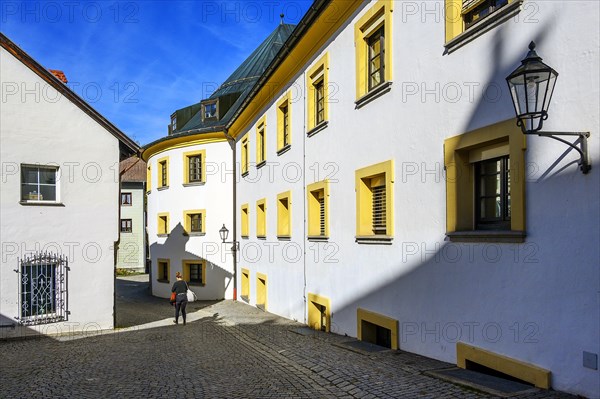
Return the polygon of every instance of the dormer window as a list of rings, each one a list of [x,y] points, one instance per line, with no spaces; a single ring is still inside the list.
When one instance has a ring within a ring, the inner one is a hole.
[[[215,101],[206,102],[202,104],[202,111],[203,121],[208,120],[214,119],[218,119],[218,105],[217,100],[213,100]]]
[[[171,121],[172,131],[175,131],[177,128],[177,117],[178,116],[174,115],[171,117]]]

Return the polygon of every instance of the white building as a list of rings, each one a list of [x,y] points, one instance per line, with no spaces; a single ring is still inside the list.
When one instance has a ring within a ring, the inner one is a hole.
[[[2,255],[0,273],[0,333],[2,337],[13,337],[31,334],[52,334],[113,328],[115,244],[119,239],[119,161],[137,152],[139,147],[117,128],[75,94],[62,82],[0,33],[0,76],[2,91],[0,114],[0,154],[2,166],[1,198],[1,239]]]
[[[462,1],[448,0],[432,2],[348,1],[317,1],[280,52],[286,56],[276,59],[226,128],[235,139],[239,179],[236,202],[240,247],[238,284],[244,301],[311,326],[473,368],[488,367],[538,386],[594,397],[600,397],[598,362],[600,347],[599,263],[600,175],[596,165],[587,175],[579,171],[577,152],[551,138],[523,135],[518,127],[505,78],[520,64],[532,39],[540,56],[559,73],[544,131],[590,131],[589,155],[593,165],[599,164],[599,35],[597,2]]]

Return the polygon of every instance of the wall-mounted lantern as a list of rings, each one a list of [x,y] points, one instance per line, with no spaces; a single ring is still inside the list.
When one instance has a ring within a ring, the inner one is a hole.
[[[540,136],[550,137],[564,143],[578,151],[581,157],[579,164],[582,172],[586,175],[592,167],[588,156],[587,145],[587,138],[591,136],[589,132],[542,132],[543,121],[548,118],[548,110],[558,74],[554,69],[542,62],[542,58],[535,53],[535,44],[532,40],[529,46],[529,52],[519,67],[512,72],[506,79],[509,87],[517,118],[517,125],[521,127],[523,134],[536,134]],[[578,136],[581,148],[575,144],[556,136]]]

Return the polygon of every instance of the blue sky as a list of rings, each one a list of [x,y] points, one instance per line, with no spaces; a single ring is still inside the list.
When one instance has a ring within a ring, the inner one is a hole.
[[[3,33],[46,68],[63,70],[72,89],[124,132],[143,145],[166,135],[171,113],[175,110],[197,102],[209,96],[268,35],[280,22],[279,14],[285,12],[285,23],[298,23],[313,0],[235,1],[154,1],[75,1],[0,1],[0,29]]]

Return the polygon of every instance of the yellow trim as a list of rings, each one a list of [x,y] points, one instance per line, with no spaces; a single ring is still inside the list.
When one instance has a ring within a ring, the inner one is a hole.
[[[199,209],[195,210],[187,210],[183,212],[184,230],[187,234],[191,233],[191,215],[196,214],[201,214],[201,223],[202,231],[193,233],[206,233],[206,218],[205,220],[206,213],[206,209]]]
[[[277,236],[291,236],[291,191],[286,191],[288,192],[281,193],[277,195]],[[287,201],[287,206],[283,203]]]
[[[385,41],[384,46],[384,75],[383,79],[387,82],[392,81],[393,61],[393,53],[392,40],[393,36],[392,25],[392,14],[394,5],[394,1],[386,0],[379,0],[358,20],[354,26],[355,40],[356,80],[356,98],[358,99],[368,93],[368,49],[367,40],[370,35],[383,24],[384,28]]]
[[[249,171],[249,138],[248,134],[247,134],[242,137],[241,142],[241,173],[243,174]]]
[[[324,308],[326,322],[325,329],[326,332],[330,332],[331,320],[331,308],[330,299],[326,297],[311,293],[308,293],[308,326],[316,330],[321,330],[322,324],[322,312],[319,306],[325,307]]]
[[[167,265],[167,274],[169,278],[165,281],[166,280],[161,280],[157,278],[156,280],[160,282],[164,282],[169,283],[170,281],[170,259],[162,258],[157,258],[157,277],[162,276],[161,269],[161,263],[166,263]]]
[[[170,232],[169,228],[170,224],[170,219],[169,212],[165,212],[161,213],[157,213],[157,234],[161,235],[162,234],[169,234]],[[164,220],[161,218],[165,218]]]
[[[248,300],[249,300],[250,296],[250,272],[249,270],[245,268],[241,268],[241,296]]]
[[[371,236],[375,235],[372,229],[372,201],[371,178],[384,175],[386,191],[386,236],[390,237],[394,235],[394,160],[390,160],[359,169],[355,171],[356,212],[356,236]]]
[[[256,124],[256,163],[258,164],[266,160],[267,156],[267,133],[266,114]],[[261,154],[260,148],[261,140],[263,145],[264,150],[264,154]]]
[[[205,168],[206,160],[206,150],[202,149],[204,150],[199,150],[191,151],[183,153],[183,180],[184,184],[190,184],[189,177],[189,162],[188,158],[200,155],[201,157],[201,182],[206,182],[206,166]]]
[[[387,316],[360,308],[357,308],[357,336],[359,340],[363,340],[374,343],[372,337],[363,337],[362,324],[362,320],[390,330],[391,332],[391,349],[398,350],[398,321]]]
[[[359,7],[364,6],[362,1],[332,0],[317,20],[309,28],[294,48],[271,75],[242,113],[233,123],[228,132],[236,137],[246,131],[255,119],[272,100],[273,93],[280,92],[305,66],[309,61],[347,21]]]
[[[292,104],[291,99],[292,97],[291,90],[288,90],[286,94],[278,101],[277,106],[277,151],[281,150],[284,146],[283,139],[283,135],[284,117],[283,108],[287,108],[288,134],[288,141],[287,145],[291,145],[291,122],[292,118],[291,107]]]
[[[260,273],[256,273],[256,306],[262,306],[266,311],[267,309],[267,275]]]
[[[323,194],[325,211],[325,237],[329,237],[329,198],[330,194],[329,189],[329,180],[322,181],[313,183],[307,186],[307,208],[308,216],[307,220],[308,224],[308,236],[321,236],[320,227],[320,207],[319,200]]]
[[[257,201],[256,206],[256,211],[257,215],[256,216],[257,220],[256,225],[256,237],[266,237],[266,216],[267,210],[266,203],[266,199],[262,199]]]
[[[447,232],[466,231],[473,230],[475,226],[474,215],[474,169],[469,161],[470,151],[496,144],[508,142],[510,162],[511,221],[511,231],[526,231],[525,186],[525,160],[526,138],[514,122],[514,119],[502,122],[449,138],[444,141],[444,156],[446,172],[446,194]]]
[[[141,157],[146,162],[153,156],[169,150],[199,145],[223,142],[228,141],[223,132],[219,131],[219,132],[197,134],[193,135],[179,136],[174,138],[170,138],[164,141],[159,142],[144,150]]]
[[[316,92],[315,85],[322,81],[323,85],[324,120],[325,121],[329,121],[329,100],[328,96],[329,90],[329,53],[327,52],[322,56],[308,69],[306,74],[307,78],[306,86],[307,88],[307,129],[311,130],[317,125],[315,111],[316,113]]]
[[[477,347],[460,342],[458,342],[456,347],[457,357],[457,366],[464,369],[467,369],[467,360],[530,383],[534,385],[538,388],[546,389],[550,389],[550,382],[551,372],[538,366],[491,352]]]
[[[157,168],[158,176],[157,187],[159,188],[164,187],[168,187],[169,185],[169,167],[170,169],[169,160],[169,156],[165,156],[157,160]],[[162,185],[163,177],[163,170],[162,165],[163,161],[166,165],[166,179],[165,177],[166,184]]]
[[[146,187],[146,192],[150,192],[152,187],[152,177],[151,166],[148,162],[147,170],[146,179],[147,186]]]
[[[446,43],[450,41],[457,36],[466,31],[464,21],[464,15],[480,4],[474,2],[473,6],[466,10],[462,9],[463,0],[445,0],[444,10],[445,24],[445,39]],[[508,0],[508,3],[502,7],[502,8],[513,2],[515,0]]]
[[[182,264],[183,278],[186,282],[190,283],[190,274],[191,276],[190,267],[191,264],[201,264],[202,270],[202,281],[201,285],[204,286],[206,285],[206,259],[200,259],[192,260],[188,259],[186,260],[182,260]]]
[[[248,237],[249,235],[249,205],[246,203],[241,206],[241,236],[244,237]]]

